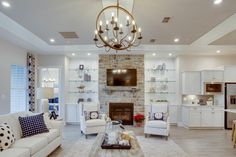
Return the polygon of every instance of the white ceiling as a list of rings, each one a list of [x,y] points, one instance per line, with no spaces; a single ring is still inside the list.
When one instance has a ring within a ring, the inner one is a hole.
[[[234,38],[225,36],[225,34],[213,32],[221,35],[213,38],[208,33],[219,26],[230,18],[236,13],[236,0],[224,0],[222,4],[218,5],[213,5],[213,0],[134,0],[134,2],[126,6],[129,7],[132,5],[137,24],[142,27],[144,39],[140,47],[133,49],[136,53],[151,52],[191,54],[214,54],[216,50],[222,49],[228,54],[236,53],[236,47],[235,42],[231,44],[227,44],[229,39],[236,39]],[[25,47],[31,50],[44,53],[56,53],[79,52],[104,52],[104,49],[97,49],[93,44],[93,39],[96,17],[99,12],[106,3],[112,0],[103,0],[105,3],[101,0],[7,0],[11,3],[11,8],[4,8],[0,5],[0,36],[17,44]],[[74,31],[79,34],[79,39],[65,40],[58,32]],[[219,39],[216,45],[208,45],[211,43],[203,43],[207,37],[214,41]],[[165,24],[161,23],[162,19],[167,16],[171,17],[170,23]],[[177,37],[181,39],[179,43],[174,43],[173,39]],[[232,30],[236,29],[235,20],[232,20]],[[50,38],[54,38],[56,41],[53,45],[49,41]],[[156,43],[149,43],[150,39],[156,39]],[[223,35],[226,39],[222,42]],[[222,31],[225,27],[221,26]],[[204,40],[200,40],[203,36]]]
[[[236,30],[233,31],[229,33],[217,40],[210,44],[213,45],[236,45]]]

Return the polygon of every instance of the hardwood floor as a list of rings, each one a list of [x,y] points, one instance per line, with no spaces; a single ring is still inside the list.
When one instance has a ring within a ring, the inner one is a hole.
[[[236,157],[236,149],[234,149],[231,140],[231,131],[225,130],[190,130],[180,127],[172,126],[171,129],[171,133],[170,138],[177,144],[188,154],[189,154],[189,157]],[[84,136],[80,134],[79,127],[80,126],[72,125],[67,125],[64,129],[64,137],[62,146],[52,153],[49,157],[62,157],[67,153],[69,149],[75,142],[81,138],[84,138]],[[134,131],[136,135],[140,136],[144,136],[143,129],[144,128],[138,128],[130,126],[126,126],[128,127],[126,128]],[[162,137],[158,137],[156,138],[160,138]]]

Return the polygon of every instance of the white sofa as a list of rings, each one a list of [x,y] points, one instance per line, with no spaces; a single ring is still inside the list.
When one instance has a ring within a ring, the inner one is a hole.
[[[62,132],[63,122],[61,121],[49,120],[47,116],[46,115],[44,119],[47,126],[49,130],[49,132],[32,136],[30,137],[22,138],[22,133],[20,125],[18,118],[19,116],[24,117],[34,115],[33,113],[29,112],[21,112],[17,113],[4,115],[0,115],[0,123],[7,123],[11,128],[15,136],[16,140],[12,146],[10,148],[0,152],[0,157],[46,157],[58,147],[61,145],[62,136]]]

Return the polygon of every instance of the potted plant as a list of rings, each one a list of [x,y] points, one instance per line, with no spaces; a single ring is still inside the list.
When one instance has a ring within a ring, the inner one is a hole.
[[[143,122],[145,118],[143,114],[137,114],[134,116],[134,120],[135,122],[137,127],[141,127],[143,124]]]

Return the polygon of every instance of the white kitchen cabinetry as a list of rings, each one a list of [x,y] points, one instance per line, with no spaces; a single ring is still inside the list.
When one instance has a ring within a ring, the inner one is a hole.
[[[217,107],[199,106],[192,106],[184,105],[182,109],[182,118],[184,126],[188,128],[223,128],[224,126],[223,122],[224,120],[224,112],[222,107]]]
[[[225,66],[224,69],[224,82],[236,82],[236,75],[235,70],[236,72],[236,66]]]
[[[183,72],[182,75],[182,94],[191,95],[189,94],[193,95],[196,95],[201,93],[201,73],[196,71],[191,71],[189,72]]]
[[[80,122],[79,115],[79,105],[77,104],[66,104],[66,123],[69,123],[76,124]]]
[[[201,78],[202,82],[222,82],[224,81],[224,77],[222,76],[224,76],[224,72],[220,70],[205,70],[201,72]]]

